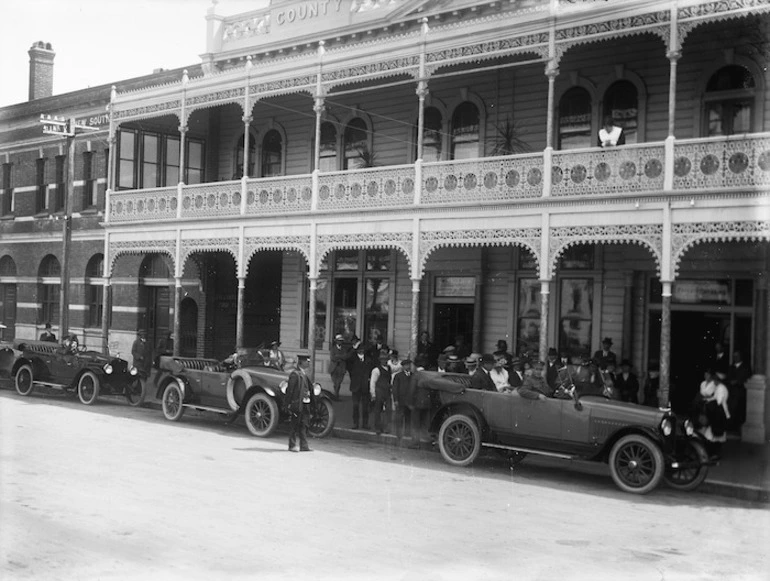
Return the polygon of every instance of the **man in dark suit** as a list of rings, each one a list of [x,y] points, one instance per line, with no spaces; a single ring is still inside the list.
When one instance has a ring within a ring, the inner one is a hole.
[[[627,359],[621,360],[621,372],[616,374],[614,380],[614,386],[619,396],[621,401],[633,403],[638,403],[638,394],[640,385],[637,376],[631,372],[631,362]]]
[[[50,323],[51,322],[47,322],[45,326],[45,330],[40,336],[39,340],[49,342],[57,342],[56,335],[52,331],[52,327]]]
[[[512,388],[516,388],[520,387],[523,383],[524,379],[524,364],[520,358],[517,357],[512,360],[511,364],[512,368],[509,374],[509,383]]]
[[[732,417],[728,421],[728,429],[737,430],[745,422],[746,416],[746,383],[752,375],[752,370],[748,362],[743,361],[743,354],[741,350],[735,350],[733,356],[733,362],[728,369],[726,386],[727,385],[729,394],[728,399],[728,406]]]
[[[559,370],[561,366],[557,350],[551,346],[548,351],[545,372],[545,377],[547,385],[553,390],[559,385]]]
[[[332,381],[335,397],[339,397],[340,388],[347,369],[347,361],[352,354],[349,345],[344,344],[344,338],[342,334],[336,334],[330,350],[330,356],[329,371]]]
[[[609,367],[617,368],[617,355],[611,350],[613,342],[610,337],[605,337],[602,341],[602,349],[595,352],[593,358],[600,369],[605,370]]]
[[[366,356],[365,351],[365,347],[360,341],[354,345],[355,354],[348,360],[348,370],[350,374],[350,387],[352,395],[353,405],[353,429],[359,429],[359,416],[361,416],[363,429],[368,429],[370,397],[369,396],[369,382],[371,371],[373,366],[370,360]]]
[[[288,446],[289,451],[310,451],[307,439],[307,435],[310,417],[310,407],[313,396],[313,391],[311,383],[306,373],[309,366],[309,357],[305,355],[298,355],[297,360],[297,368],[290,373],[286,394],[287,406],[290,416],[290,430]],[[299,441],[299,449],[295,448],[297,437]]]
[[[497,390],[494,382],[490,376],[490,372],[495,363],[495,358],[492,354],[486,353],[481,356],[479,367],[470,378],[471,388],[488,391],[496,392]]]

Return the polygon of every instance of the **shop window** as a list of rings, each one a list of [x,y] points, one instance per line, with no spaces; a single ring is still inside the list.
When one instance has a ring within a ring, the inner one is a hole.
[[[452,128],[451,132],[452,138],[452,159],[458,160],[463,159],[471,159],[479,157],[480,129],[480,116],[478,108],[475,104],[467,101],[462,103],[456,108],[452,117]]]
[[[638,139],[638,91],[634,84],[626,80],[620,80],[612,84],[606,91],[604,96],[602,117],[611,116],[615,125],[623,128],[626,144],[637,143]]]
[[[61,269],[58,259],[52,255],[48,255],[41,262],[38,274],[38,302],[40,306],[38,313],[38,324],[43,324],[47,322],[54,324],[59,323],[59,300]]]
[[[366,167],[371,167],[373,161],[369,147],[368,130],[367,126],[364,120],[360,118],[353,118],[347,125],[344,132],[344,170]]]
[[[65,168],[66,156],[55,156],[55,189],[50,201],[50,212],[58,212],[64,210],[66,190],[65,177]]]
[[[36,159],[36,196],[35,213],[41,213],[45,211],[47,206],[47,187],[45,171],[46,162],[45,158]]]
[[[267,177],[282,175],[282,162],[283,154],[282,149],[283,147],[281,135],[278,131],[273,129],[268,131],[265,135],[262,142],[261,167],[261,177]]]
[[[729,65],[718,70],[708,81],[704,98],[704,120],[703,124],[707,136],[730,135],[751,132],[755,102],[756,84],[753,76],[747,68],[737,65]]]
[[[12,164],[6,162],[2,167],[2,198],[0,201],[0,215],[7,215],[12,213],[13,209],[12,171]]]
[[[541,304],[540,282],[536,279],[525,278],[518,281],[517,322],[517,338],[516,353],[538,353],[539,347]]]
[[[559,341],[559,351],[567,354],[570,358],[578,356],[590,355],[591,347],[593,312],[593,280],[589,278],[565,278],[560,281]]]
[[[242,134],[239,140],[234,154],[235,168],[233,179],[239,179],[243,176],[244,148],[245,134]],[[249,134],[248,168],[247,177],[254,177],[254,173],[256,154],[256,138],[251,134]]]
[[[89,261],[86,268],[86,276],[85,280],[87,304],[87,313],[85,322],[87,327],[100,327],[102,321],[104,288],[102,282],[104,258],[102,254],[95,254]]]
[[[319,170],[325,172],[335,171],[338,169],[337,154],[337,131],[335,125],[329,122],[324,122],[321,124],[320,147]],[[313,143],[313,148],[316,146]]]
[[[591,97],[587,90],[581,87],[573,87],[564,93],[559,102],[558,127],[558,136],[559,148],[563,150],[590,147],[594,145],[594,139],[592,133],[592,108]]]
[[[424,116],[423,139],[422,145],[423,149],[423,161],[428,162],[441,161],[442,151],[443,121],[441,112],[436,107],[427,107],[424,111]],[[415,150],[415,158],[418,156]]]

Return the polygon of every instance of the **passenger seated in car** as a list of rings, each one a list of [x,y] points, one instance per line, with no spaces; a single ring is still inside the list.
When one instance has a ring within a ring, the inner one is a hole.
[[[70,333],[65,336],[62,341],[61,348],[61,352],[65,354],[74,354],[78,352],[79,343],[77,337],[74,333]]]
[[[509,382],[509,374],[505,367],[508,361],[505,355],[497,355],[495,359],[494,367],[490,371],[489,375],[494,382],[497,390],[501,392],[506,391],[510,391],[512,388]]]
[[[555,390],[548,385],[543,374],[544,363],[540,361],[533,361],[531,369],[527,370],[523,383],[517,390],[519,395],[527,399],[536,399],[545,400],[554,396]]]

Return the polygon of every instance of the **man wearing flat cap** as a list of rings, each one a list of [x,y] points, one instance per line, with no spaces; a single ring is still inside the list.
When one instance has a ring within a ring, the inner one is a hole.
[[[288,446],[289,451],[310,451],[308,444],[307,437],[310,415],[310,407],[313,396],[313,389],[309,378],[306,373],[310,360],[307,355],[297,355],[297,367],[290,373],[286,394],[287,406],[290,416],[290,430]],[[296,448],[297,437],[299,441],[299,449]]]
[[[335,337],[330,349],[330,354],[329,371],[332,381],[335,397],[338,398],[344,376],[347,370],[347,362],[352,356],[350,347],[346,345],[342,334],[337,334]]]
[[[495,358],[491,353],[486,353],[481,356],[478,368],[471,377],[471,388],[488,391],[496,392],[497,389],[493,380],[490,376],[490,372],[494,366],[495,362]]]
[[[593,358],[601,370],[605,370],[610,366],[617,369],[617,355],[611,350],[613,342],[610,337],[605,337],[602,341],[602,349],[595,352]]]

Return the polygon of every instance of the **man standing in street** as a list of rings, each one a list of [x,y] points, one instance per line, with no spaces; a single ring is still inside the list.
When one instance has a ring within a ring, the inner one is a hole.
[[[350,375],[350,389],[352,394],[353,408],[353,424],[352,429],[359,429],[359,416],[362,416],[362,428],[366,430],[369,429],[369,380],[372,367],[370,360],[366,357],[365,350],[365,346],[359,341],[354,346],[355,353],[350,359],[348,363],[348,367]]]
[[[393,421],[395,434],[399,445],[404,434],[408,437],[411,435],[411,403],[412,398],[411,381],[411,376],[414,371],[414,364],[410,359],[406,359],[401,362],[401,370],[393,376],[392,384],[394,408],[395,408]]]
[[[309,357],[305,355],[298,355],[297,360],[297,368],[292,371],[289,377],[286,394],[288,410],[290,414],[290,430],[288,446],[289,451],[311,451],[308,445],[307,436],[309,423],[311,399],[313,395],[312,387],[306,372],[309,366]],[[299,449],[296,448],[296,442],[299,438]]]
[[[602,349],[595,352],[593,358],[600,369],[605,370],[610,366],[617,368],[617,355],[611,350],[613,343],[612,339],[609,337],[605,337],[602,341]]]
[[[374,427],[377,434],[379,435],[384,432],[388,433],[392,408],[392,400],[391,373],[388,365],[388,361],[390,357],[388,351],[383,349],[379,352],[378,359],[378,365],[371,371],[369,387],[370,396],[374,402]],[[382,417],[383,411],[385,415],[384,422]]]
[[[329,372],[332,380],[335,398],[339,398],[339,394],[344,377],[347,370],[347,360],[351,357],[350,349],[344,343],[344,338],[342,334],[336,334],[330,350]]]
[[[152,364],[152,355],[150,346],[144,329],[137,330],[137,336],[132,346],[132,352],[133,364],[138,371],[141,379],[145,384],[150,375]]]

